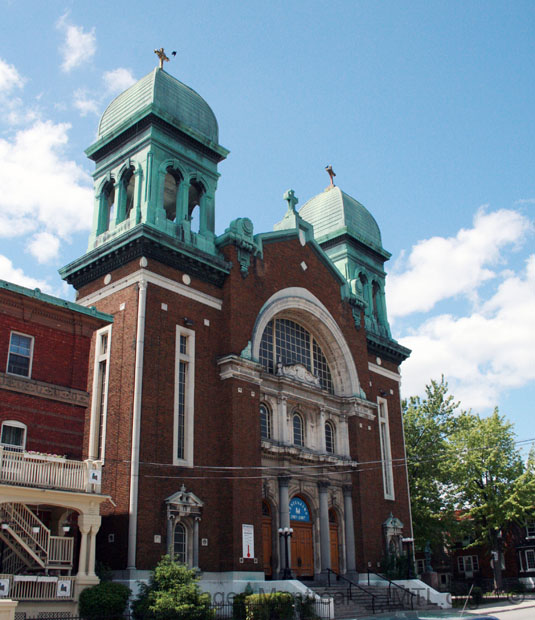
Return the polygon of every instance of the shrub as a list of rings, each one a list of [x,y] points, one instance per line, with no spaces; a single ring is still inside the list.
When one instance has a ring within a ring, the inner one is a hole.
[[[148,585],[142,584],[140,592],[132,607],[133,615],[136,620],[211,620],[215,617],[210,605],[210,594],[202,593],[197,583],[198,580],[194,571],[179,563],[174,561],[168,556],[164,556],[156,567]]]
[[[253,592],[251,585],[248,583],[244,591],[234,596],[232,603],[233,607],[233,620],[246,620],[246,611],[245,604],[246,598],[252,594]]]
[[[294,616],[294,598],[290,593],[284,592],[275,592],[268,594],[254,594],[247,597],[245,602],[246,614],[246,620],[292,620]]]
[[[107,581],[81,591],[79,601],[79,613],[82,618],[89,620],[101,618],[104,612],[109,619],[122,619],[132,590],[123,584]]]
[[[483,598],[483,592],[480,586],[474,586],[472,589],[471,596],[472,602],[477,605],[478,605],[482,602]]]
[[[315,598],[312,596],[305,596],[297,595],[295,598],[295,606],[298,617],[302,620],[315,620],[319,618],[316,613]]]

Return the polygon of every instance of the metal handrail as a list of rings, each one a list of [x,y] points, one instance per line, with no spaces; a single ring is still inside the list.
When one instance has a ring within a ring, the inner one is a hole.
[[[331,586],[331,573],[336,576],[337,581],[341,580],[346,581],[349,585],[349,597],[352,601],[352,595],[351,590],[352,586],[357,588],[372,598],[372,613],[375,614],[375,603],[376,595],[366,589],[353,581],[331,569],[327,568],[328,581],[328,585]]]
[[[411,595],[410,603],[411,601],[411,610],[415,609],[414,608],[414,597],[417,595],[409,589],[402,586],[389,579],[383,575],[375,572],[368,569],[368,587],[370,584],[370,573],[389,583],[389,600],[390,598],[390,590],[392,585],[396,586],[397,588],[403,590]]]

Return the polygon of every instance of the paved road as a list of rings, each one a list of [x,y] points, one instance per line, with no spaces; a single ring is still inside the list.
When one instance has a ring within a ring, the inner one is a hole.
[[[488,614],[493,615],[500,620],[535,620],[535,600],[531,599],[515,605],[509,603],[484,605],[476,610],[471,610],[472,613]]]

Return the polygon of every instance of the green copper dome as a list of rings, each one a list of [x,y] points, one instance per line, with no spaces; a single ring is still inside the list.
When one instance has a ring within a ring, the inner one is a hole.
[[[320,242],[328,238],[334,238],[346,231],[362,242],[375,249],[382,250],[382,243],[380,230],[375,220],[368,210],[356,200],[345,193],[337,186],[330,186],[326,190],[307,201],[299,211],[299,215],[314,227],[314,236]]]
[[[210,107],[199,94],[160,68],[156,68],[113,100],[102,116],[98,130],[97,140],[110,138],[151,113],[161,118],[179,129],[192,130],[213,143],[218,144],[218,127],[216,118]]]

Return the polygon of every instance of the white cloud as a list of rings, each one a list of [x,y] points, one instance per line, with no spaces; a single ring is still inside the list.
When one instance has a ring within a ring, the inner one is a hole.
[[[63,59],[61,67],[63,71],[68,72],[86,62],[92,58],[96,51],[96,37],[94,28],[87,32],[84,31],[83,27],[70,24],[67,19],[67,13],[57,21],[57,28],[61,30],[65,35],[65,39],[60,49]]]
[[[2,279],[31,289],[38,288],[45,292],[53,294],[52,288],[44,281],[33,278],[25,275],[21,268],[14,268],[12,261],[8,258],[0,254],[0,279]]]
[[[4,96],[12,92],[13,88],[22,88],[25,81],[14,66],[7,63],[7,62],[0,58],[0,92],[2,96]]]
[[[496,273],[490,268],[501,263],[503,248],[519,243],[531,227],[529,219],[515,210],[503,209],[489,213],[484,208],[480,208],[475,215],[472,229],[461,229],[454,238],[435,237],[418,242],[412,249],[400,270],[399,261],[388,280],[389,317],[403,316],[416,312],[425,312],[431,310],[439,301],[461,295],[474,299],[481,284],[496,277]]]
[[[36,234],[29,240],[27,247],[30,252],[37,260],[41,264],[49,262],[58,257],[60,242],[59,238],[48,232],[44,231]]]
[[[107,93],[111,94],[115,93],[119,93],[125,90],[136,82],[136,78],[132,74],[131,70],[122,67],[108,71],[103,74],[103,80],[106,87]]]
[[[413,350],[412,356],[403,364],[403,395],[422,394],[426,383],[444,374],[449,382],[451,391],[465,408],[483,409],[492,407],[497,403],[501,392],[520,387],[535,379],[535,254],[528,258],[524,273],[511,275],[500,284],[491,298],[475,313],[470,316],[460,317],[442,315],[431,318],[412,331],[410,336],[400,339],[401,343]]]
[[[74,107],[79,110],[81,116],[85,116],[90,113],[98,115],[100,110],[100,106],[99,102],[95,99],[88,95],[87,91],[83,89],[77,89],[74,94]]]
[[[69,125],[38,121],[28,128],[17,132],[12,140],[0,139],[0,189],[0,235],[5,237],[23,234],[39,227],[62,238],[68,238],[71,233],[90,229],[92,209],[92,185],[90,176],[75,162],[65,156],[64,150],[68,140]]]

